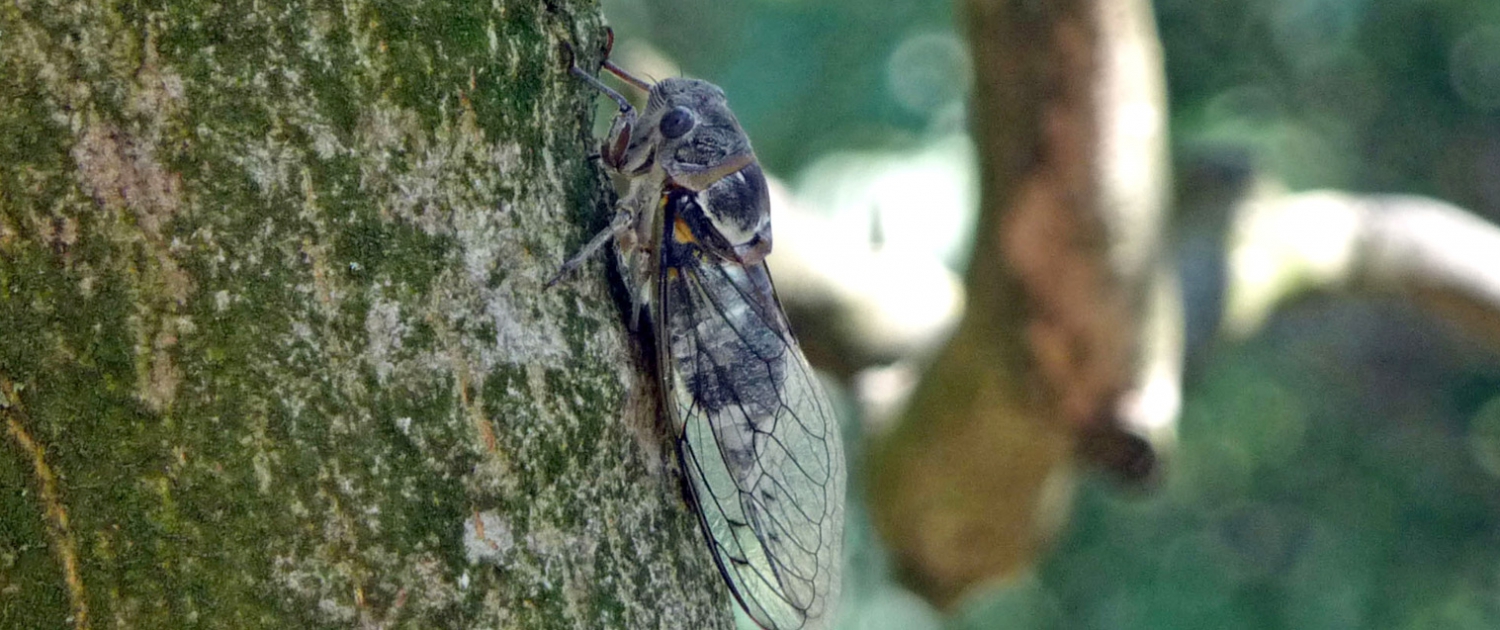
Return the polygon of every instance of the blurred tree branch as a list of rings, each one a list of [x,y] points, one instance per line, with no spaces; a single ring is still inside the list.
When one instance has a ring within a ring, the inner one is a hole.
[[[586,158],[594,93],[567,74],[556,50],[568,40],[596,65],[601,19],[593,2],[493,2],[325,6],[294,1],[241,5],[12,2],[0,11],[0,424],[0,627],[172,627],[731,627],[728,602],[674,477],[663,466],[668,438],[657,422],[655,394],[596,264],[549,292],[541,284],[607,213],[607,185]]]
[[[1273,311],[1288,301],[1313,291],[1339,291],[1393,295],[1414,302],[1500,348],[1500,228],[1458,207],[1434,199],[1405,195],[1359,195],[1327,190],[1288,194],[1266,185],[1239,205],[1230,236],[1227,285],[1228,298],[1223,320],[1224,332],[1232,339],[1253,334]]]
[[[1169,437],[1177,406],[1180,322],[1174,289],[1161,255],[1165,194],[1165,115],[1160,54],[1148,3],[1095,0],[1037,3],[1003,0],[970,0],[963,5],[977,72],[974,119],[981,158],[981,219],[967,283],[968,310],[948,345],[925,374],[898,425],[872,451],[872,512],[913,587],[940,605],[950,605],[976,584],[1011,575],[1029,565],[1066,512],[1072,453],[1079,452],[1129,478],[1149,478],[1156,469],[1150,439]]]
[[[926,372],[896,428],[878,438],[870,462],[873,517],[910,585],[941,606],[950,606],[976,586],[1028,568],[1066,514],[1075,454],[1131,480],[1153,477],[1162,448],[1170,448],[1179,404],[1183,322],[1177,288],[1162,252],[1166,170],[1160,56],[1147,3],[969,1],[964,5],[978,72],[974,119],[982,160],[982,210],[974,258],[966,286],[968,309],[951,340]],[[1450,204],[1411,196],[1362,196],[1326,191],[1290,195],[1263,187],[1239,207],[1230,238],[1224,332],[1249,335],[1284,301],[1316,289],[1394,294],[1416,301],[1491,341],[1500,341],[1500,229]]]

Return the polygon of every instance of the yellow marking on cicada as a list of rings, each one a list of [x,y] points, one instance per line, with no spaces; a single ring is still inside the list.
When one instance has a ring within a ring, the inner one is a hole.
[[[674,240],[680,244],[689,244],[697,242],[696,238],[691,229],[682,218],[678,217],[675,221],[673,232]]]
[[[674,267],[666,269],[666,274],[669,280],[677,280],[679,276],[679,269]]]

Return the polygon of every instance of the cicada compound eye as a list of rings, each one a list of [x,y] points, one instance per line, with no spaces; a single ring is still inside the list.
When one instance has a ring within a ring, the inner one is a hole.
[[[666,138],[673,139],[680,138],[693,128],[695,124],[695,120],[691,111],[684,107],[677,106],[663,115],[659,124],[659,130]]]

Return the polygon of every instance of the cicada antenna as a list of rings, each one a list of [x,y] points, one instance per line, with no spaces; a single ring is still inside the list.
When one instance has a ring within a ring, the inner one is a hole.
[[[616,65],[609,59],[615,40],[614,33],[612,27],[606,27],[606,37],[605,58],[602,64],[602,68],[609,71],[625,82],[637,88],[649,93],[652,87],[650,83],[638,78]]]
[[[601,66],[609,71],[623,81],[644,91],[651,92],[651,84],[631,74],[618,66],[611,61],[606,59]]]

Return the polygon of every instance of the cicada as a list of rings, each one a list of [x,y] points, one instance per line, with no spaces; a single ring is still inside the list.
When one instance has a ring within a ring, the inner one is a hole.
[[[662,405],[674,430],[688,497],[716,563],[735,600],[756,623],[769,630],[830,628],[840,589],[845,473],[840,433],[831,404],[794,338],[764,261],[772,246],[768,183],[749,142],[719,87],[701,80],[675,77],[648,84],[606,60],[602,67],[650,96],[639,114],[624,97],[570,61],[570,71],[620,105],[599,155],[605,168],[628,182],[609,225],[562,267],[552,284],[612,240],[631,299],[632,328],[643,312],[652,330]]]

